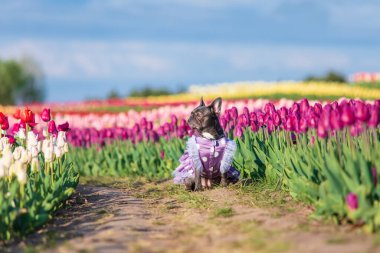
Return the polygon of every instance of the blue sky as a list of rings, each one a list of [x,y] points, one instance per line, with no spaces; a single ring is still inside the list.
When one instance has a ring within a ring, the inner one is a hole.
[[[36,0],[2,0],[0,6],[0,58],[33,57],[41,66],[45,74],[48,101],[70,101],[93,97],[103,97],[113,88],[125,95],[132,90],[146,86],[170,88],[174,90],[192,84],[250,80],[299,80],[309,74],[320,74],[332,69],[348,74],[358,71],[380,71],[380,1],[328,0],[270,0],[265,1],[231,0],[181,0],[74,0],[58,1]]]

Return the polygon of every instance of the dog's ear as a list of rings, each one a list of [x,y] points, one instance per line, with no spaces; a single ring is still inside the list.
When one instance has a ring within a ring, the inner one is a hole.
[[[205,104],[203,100],[203,95],[200,100],[200,105],[198,106],[205,106]]]
[[[221,111],[222,99],[223,98],[219,97],[217,98],[211,103],[209,107],[217,114],[219,115]]]

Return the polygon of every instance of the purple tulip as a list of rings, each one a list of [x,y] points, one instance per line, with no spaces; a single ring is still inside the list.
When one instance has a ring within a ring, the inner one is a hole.
[[[221,117],[219,121],[220,121],[221,126],[225,131],[227,124],[227,122],[225,118],[223,117]]]
[[[259,129],[258,125],[254,122],[256,121],[251,121],[250,126],[250,127],[253,132],[257,132]]]
[[[285,107],[281,107],[280,110],[280,116],[282,120],[286,119],[286,118],[288,114],[288,109]]]
[[[321,114],[323,109],[321,104],[319,103],[315,103],[314,108],[315,113],[318,115],[320,115]]]
[[[340,114],[338,110],[333,110],[332,112],[331,110],[330,118],[330,122],[333,129],[337,130],[341,130],[343,128],[343,124],[341,120]]]
[[[237,127],[235,129],[235,136],[239,138],[243,135],[243,130],[242,129],[238,124]]]
[[[346,196],[346,203],[348,207],[350,210],[354,210],[358,209],[359,205],[358,204],[358,199],[357,195],[351,192]]]
[[[352,106],[347,105],[342,108],[341,120],[345,126],[349,126],[353,124],[355,121],[355,116],[353,111],[351,107]]]
[[[272,115],[275,111],[275,106],[271,103],[267,103],[264,107],[264,112],[267,114]]]
[[[326,138],[327,136],[327,130],[326,130],[321,122],[319,122],[317,128],[317,133],[318,137],[322,138]]]
[[[54,120],[51,120],[48,124],[48,133],[52,134],[54,134],[52,135],[57,134],[58,131],[57,130],[56,125]]]
[[[279,113],[278,112],[274,112],[272,115],[273,123],[274,121],[275,126],[280,126],[281,122],[281,118]]]
[[[231,119],[233,119],[233,120],[237,119],[238,115],[238,111],[236,107],[232,107],[229,112]]]
[[[306,119],[302,117],[299,122],[299,131],[300,133],[304,133],[307,132],[308,128],[308,123]]]
[[[359,101],[357,101],[355,107],[355,117],[359,120],[365,122],[369,119],[370,115],[367,107],[363,102]]]
[[[371,169],[373,180],[375,188],[376,187],[378,182],[377,170],[375,166],[374,165]]]
[[[372,106],[370,110],[370,117],[368,121],[368,126],[375,128],[376,128],[380,121],[380,107]]]
[[[256,122],[257,120],[257,116],[255,112],[251,112],[249,115],[250,122],[253,123],[251,122]]]
[[[305,98],[301,100],[300,105],[300,112],[303,113],[307,112],[310,106],[308,100]]]

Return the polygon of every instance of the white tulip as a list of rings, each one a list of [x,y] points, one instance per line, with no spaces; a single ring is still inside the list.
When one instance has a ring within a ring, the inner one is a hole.
[[[34,134],[34,132],[33,131],[29,131],[27,137],[27,141],[28,149],[33,148],[31,147],[36,147],[38,144],[38,135]]]
[[[16,136],[20,139],[26,139],[25,129],[21,128],[20,128],[18,132],[17,131]]]
[[[56,141],[56,145],[61,148],[65,145],[66,141],[66,133],[62,131],[61,130],[58,134]]]
[[[44,150],[43,151],[45,159],[45,162],[52,162],[54,157],[52,156],[54,155],[53,151],[53,147],[48,147]]]
[[[39,163],[39,162],[38,158],[32,158],[31,163],[31,168],[33,172],[38,172],[40,168]]]
[[[13,152],[13,156],[14,160],[20,160],[23,147],[19,146],[18,148],[17,146]]]
[[[22,163],[18,161],[17,163],[16,161],[16,174],[17,180],[18,180],[20,184],[25,184],[27,180],[27,165]]]
[[[60,158],[61,157],[63,152],[62,153],[62,148],[58,147],[59,146],[54,146],[54,153],[56,157],[56,158]]]
[[[7,177],[9,172],[9,168],[4,164],[3,158],[0,158],[0,178],[5,177]]]

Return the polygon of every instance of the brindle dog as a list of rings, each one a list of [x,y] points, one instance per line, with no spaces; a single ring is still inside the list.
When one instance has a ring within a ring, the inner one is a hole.
[[[204,102],[202,97],[200,101],[200,105],[193,110],[190,117],[188,121],[189,126],[196,132],[203,137],[209,139],[213,139],[217,140],[225,136],[223,129],[219,121],[219,116],[221,111],[222,99],[218,96],[208,107]],[[221,176],[216,182],[211,179],[203,178],[201,174],[198,170],[195,170],[195,180],[189,179],[186,183],[186,188],[189,190],[200,190],[211,187],[211,185],[220,184],[225,187],[229,182],[226,173],[221,173],[220,172]]]

